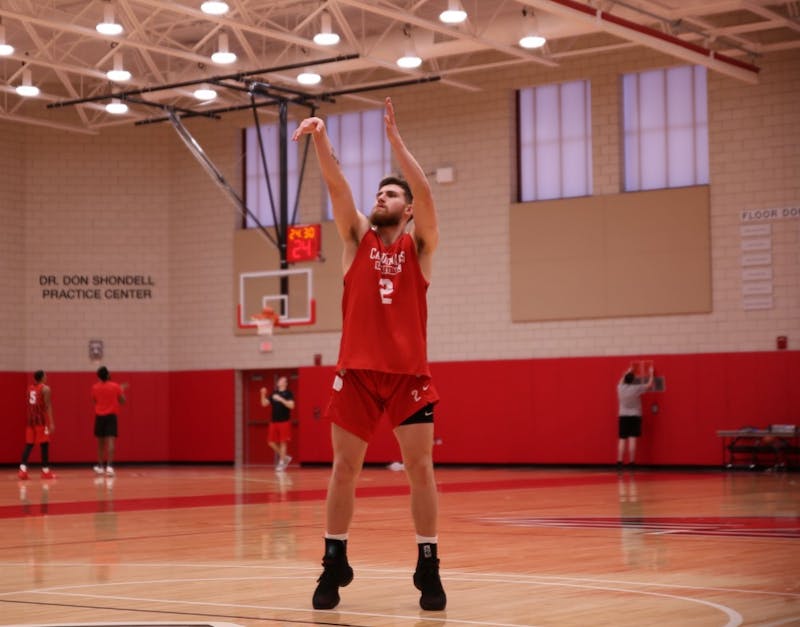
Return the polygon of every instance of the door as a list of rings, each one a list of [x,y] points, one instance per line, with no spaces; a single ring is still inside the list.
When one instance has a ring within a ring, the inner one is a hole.
[[[242,378],[243,383],[244,465],[271,465],[275,463],[274,454],[267,444],[268,427],[271,416],[271,408],[269,404],[264,408],[261,404],[261,389],[266,388],[268,396],[275,388],[279,377],[286,376],[288,380],[288,387],[297,401],[298,373],[296,369],[244,370]],[[292,434],[287,449],[289,454],[297,460],[298,440],[299,432],[297,414],[297,408],[291,412]]]

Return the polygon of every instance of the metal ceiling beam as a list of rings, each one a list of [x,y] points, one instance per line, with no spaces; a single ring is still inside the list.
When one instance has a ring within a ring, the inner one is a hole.
[[[800,21],[790,19],[766,7],[761,6],[749,1],[743,2],[743,7],[749,11],[777,24],[778,26],[788,28],[797,32],[800,32]]]
[[[294,68],[306,66],[306,63],[295,63],[272,68],[266,68],[213,76],[178,82],[104,94],[85,98],[58,101],[47,105],[48,108],[55,108],[114,98],[125,99],[132,96],[168,90],[206,83],[212,83],[224,86],[223,80],[242,80],[246,77],[283,71]],[[333,63],[357,57],[359,55],[343,55],[317,61],[317,64]]]
[[[757,66],[724,55],[697,44],[690,43],[674,36],[617,16],[574,0],[517,0],[526,5],[594,26],[608,33],[683,60],[698,64],[751,84],[757,84],[759,70]]]
[[[490,41],[478,36],[464,33],[459,30],[419,18],[409,13],[391,9],[362,0],[339,0],[337,2],[374,14],[429,30],[457,39],[478,44],[486,50],[495,50],[519,58],[553,68],[558,67],[557,63],[545,57],[536,54],[528,53],[518,48]]]
[[[90,39],[97,39],[109,42],[116,42],[129,48],[161,54],[170,57],[182,58],[193,63],[208,63],[210,58],[177,49],[153,45],[113,36],[99,34],[96,30],[73,24],[53,21],[2,9],[0,9],[0,17],[13,19],[18,21],[48,28],[58,32],[66,32]],[[38,63],[36,59],[30,59],[31,64],[48,65],[45,63]]]

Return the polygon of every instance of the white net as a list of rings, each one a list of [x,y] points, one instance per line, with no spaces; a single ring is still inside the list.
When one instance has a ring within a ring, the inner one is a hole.
[[[261,336],[271,336],[273,332],[274,322],[271,318],[256,318],[252,320],[256,324],[257,334]]]

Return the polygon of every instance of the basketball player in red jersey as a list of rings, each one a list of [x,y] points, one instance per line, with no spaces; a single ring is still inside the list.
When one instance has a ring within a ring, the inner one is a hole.
[[[31,452],[36,443],[40,444],[41,460],[42,464],[41,477],[45,479],[55,478],[55,474],[49,469],[49,447],[50,437],[55,429],[51,401],[51,388],[46,384],[47,378],[45,372],[38,369],[34,374],[34,383],[27,387],[28,410],[25,445],[18,473],[18,478],[24,480],[28,479],[27,463]]]
[[[332,150],[323,119],[314,117],[303,120],[294,133],[293,140],[310,134],[332,202],[335,223],[343,244],[343,326],[339,357],[327,414],[332,423],[333,465],[326,502],[326,527],[323,569],[312,599],[314,609],[333,609],[339,602],[339,587],[348,585],[354,576],[346,555],[349,526],[353,515],[356,485],[370,437],[384,413],[393,425],[411,490],[411,510],[417,535],[418,557],[413,583],[421,591],[420,606],[426,610],[444,610],[447,599],[440,580],[437,547],[438,499],[432,461],[433,433],[433,408],[439,397],[431,381],[426,342],[427,307],[426,296],[432,264],[432,256],[438,244],[437,216],[430,186],[420,165],[406,147],[397,128],[392,101],[385,99],[385,132],[404,178],[390,177],[381,180],[369,219],[357,210],[349,185]]]
[[[93,384],[91,391],[95,414],[94,433],[97,440],[97,456],[98,462],[94,467],[95,474],[113,477],[115,473],[112,465],[115,449],[115,441],[118,434],[118,414],[120,410],[120,406],[126,402],[124,391],[126,384],[119,384],[110,380],[109,370],[103,365],[97,371],[98,381]]]

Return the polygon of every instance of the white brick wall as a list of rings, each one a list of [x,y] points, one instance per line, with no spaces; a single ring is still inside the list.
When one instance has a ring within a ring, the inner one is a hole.
[[[776,335],[790,335],[790,348],[800,347],[800,220],[775,221],[772,226],[774,309],[744,312],[741,305],[740,211],[745,208],[799,205],[800,197],[799,52],[785,52],[763,58],[760,84],[751,86],[709,71],[713,309],[711,314],[511,324],[509,309],[508,205],[514,198],[514,88],[586,77],[592,84],[594,189],[598,195],[620,191],[619,77],[622,72],[675,64],[664,56],[637,50],[579,61],[565,61],[559,70],[520,65],[504,70],[458,77],[483,89],[473,93],[434,83],[392,91],[401,131],[426,171],[452,165],[456,183],[433,186],[440,214],[441,244],[436,256],[430,295],[430,359],[438,361],[567,356],[772,350]],[[0,367],[14,369],[88,370],[87,341],[95,337],[105,340],[107,361],[115,370],[150,370],[308,366],[317,352],[331,365],[338,351],[338,333],[275,336],[271,355],[258,353],[258,338],[233,336],[232,234],[239,221],[237,213],[166,124],[105,130],[97,137],[0,123],[0,215],[3,219],[0,283],[4,346]],[[37,276],[63,272],[144,274],[156,277],[153,300],[117,302],[42,302]],[[208,154],[238,189],[241,179],[240,130],[251,118],[241,114],[218,121],[192,120],[188,125]],[[312,150],[303,195],[303,216],[315,222],[322,190]],[[365,106],[362,100],[339,99],[338,105],[323,108],[323,113]],[[24,293],[24,315],[12,303]],[[21,164],[16,143],[25,145]],[[380,104],[381,94],[364,94]]]
[[[24,244],[25,222],[25,188],[20,184],[25,168],[25,151],[22,129],[19,125],[0,123],[0,344],[4,348],[0,352],[0,371],[19,369],[24,360],[25,347],[24,336],[26,313],[24,303],[24,278],[26,257]]]

